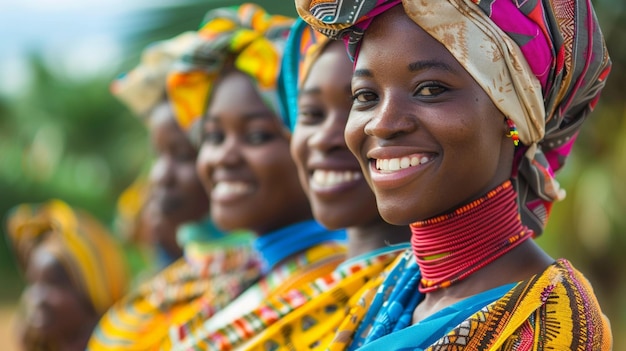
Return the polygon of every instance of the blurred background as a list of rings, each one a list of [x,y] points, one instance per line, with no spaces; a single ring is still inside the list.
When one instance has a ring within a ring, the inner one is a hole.
[[[117,198],[149,165],[151,154],[143,125],[109,94],[109,84],[116,76],[137,64],[141,50],[150,42],[169,38],[184,31],[197,29],[205,12],[212,8],[243,3],[245,1],[183,0],[82,0],[0,0],[0,220],[0,340],[11,340],[11,320],[23,282],[6,242],[4,218],[9,209],[22,202],[40,202],[54,197],[90,211],[113,229]],[[572,155],[558,179],[567,191],[567,199],[555,205],[546,233],[537,240],[553,257],[566,257],[591,280],[602,306],[612,323],[616,350],[626,350],[626,342],[620,335],[626,335],[626,180],[626,16],[626,2],[622,0],[593,0],[613,62],[613,70],[596,110],[583,128]],[[261,0],[257,2],[270,12],[296,16],[291,1]],[[10,345],[3,345],[3,350],[11,350]]]

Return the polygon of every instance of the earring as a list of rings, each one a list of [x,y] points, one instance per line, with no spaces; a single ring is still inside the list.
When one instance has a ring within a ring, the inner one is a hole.
[[[506,119],[509,129],[509,130],[506,136],[512,138],[514,145],[517,146],[519,145],[519,134],[516,128],[515,123],[510,119]]]

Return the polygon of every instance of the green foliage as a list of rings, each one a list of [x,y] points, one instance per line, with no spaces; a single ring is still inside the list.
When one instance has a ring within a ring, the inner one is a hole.
[[[24,202],[39,202],[54,198],[60,198],[75,206],[81,207],[93,213],[106,223],[110,222],[114,212],[118,194],[133,180],[148,160],[146,133],[140,122],[135,118],[108,93],[109,76],[77,81],[58,76],[35,55],[30,62],[33,73],[33,84],[27,91],[9,101],[5,100],[0,109],[0,181],[0,213],[4,215],[11,207]],[[8,253],[5,240],[0,241],[0,275],[8,281],[16,281],[11,257]],[[7,284],[8,294],[17,290],[8,288],[18,284]],[[2,235],[4,240],[4,224],[3,220]]]

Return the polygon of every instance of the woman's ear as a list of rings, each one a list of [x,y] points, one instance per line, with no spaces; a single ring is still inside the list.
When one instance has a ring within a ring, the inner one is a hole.
[[[505,135],[510,138],[512,139],[514,146],[518,146],[519,144],[519,134],[516,128],[515,124],[511,119],[505,118],[505,131],[506,129]]]

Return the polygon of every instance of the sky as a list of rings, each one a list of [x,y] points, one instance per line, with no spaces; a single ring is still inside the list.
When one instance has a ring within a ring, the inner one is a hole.
[[[143,8],[165,4],[165,0],[0,0],[0,92],[11,93],[19,90],[28,83],[29,77],[28,67],[24,61],[29,52],[41,52],[47,62],[64,74],[75,77],[88,76],[115,67],[121,59],[122,51],[122,36],[133,24],[130,17],[125,15]]]

